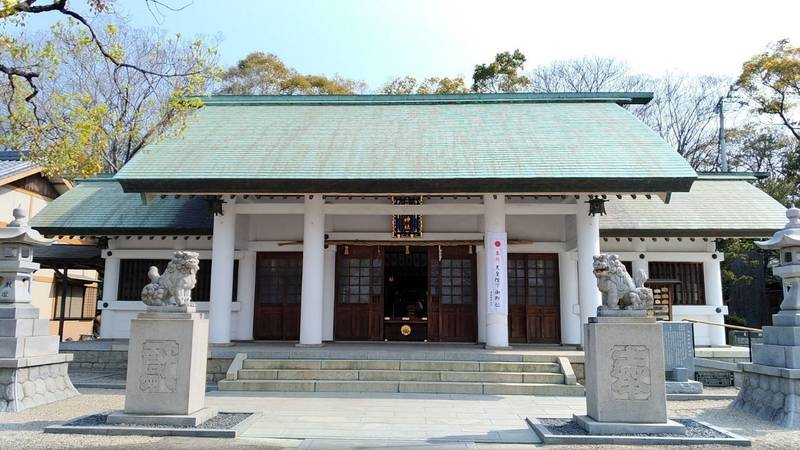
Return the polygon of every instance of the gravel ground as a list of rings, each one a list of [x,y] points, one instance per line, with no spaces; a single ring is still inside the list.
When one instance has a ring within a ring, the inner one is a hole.
[[[0,413],[0,449],[71,449],[116,448],[158,449],[169,448],[195,450],[209,448],[219,449],[296,448],[301,441],[278,440],[216,439],[168,437],[104,436],[49,434],[42,433],[42,429],[48,425],[59,424],[78,416],[123,408],[124,390],[110,390],[81,389],[82,396],[16,413]],[[753,447],[759,449],[800,449],[800,431],[791,431],[777,426],[748,414],[729,408],[731,400],[703,400],[699,401],[677,401],[668,403],[669,416],[673,418],[692,418],[712,424],[753,440]],[[499,448],[503,450],[512,450],[516,446],[475,445],[479,449]],[[633,447],[607,446],[591,446],[603,449],[618,448],[629,450]],[[727,446],[702,446],[703,449],[732,448]],[[570,448],[565,446],[549,446],[546,448]],[[681,449],[691,448],[674,446],[668,448]]]
[[[540,419],[540,422],[548,428],[552,434],[561,435],[588,435],[588,432],[572,419],[550,418],[548,419]],[[728,436],[691,419],[676,419],[676,421],[682,424],[686,427],[686,437],[693,438],[729,438]],[[620,436],[632,436],[671,437],[675,437],[675,434],[657,433],[646,434],[638,433],[627,433]]]
[[[753,441],[752,449],[800,449],[800,431],[786,429],[743,412],[730,408],[731,400],[703,400],[701,401],[678,401],[668,402],[668,415],[672,418],[691,418],[712,424]],[[704,450],[723,449],[739,449],[744,448],[724,445],[704,445],[702,446],[668,446],[669,449],[700,449]],[[599,450],[622,449],[631,450],[632,446],[594,445],[590,448]],[[552,448],[556,449],[575,448],[571,446],[547,446],[548,449]],[[476,446],[482,450],[488,447]]]
[[[220,413],[197,426],[185,425],[142,424],[120,423],[113,425],[115,426],[135,428],[184,428],[207,429],[228,429],[232,428],[252,415],[249,413]],[[108,414],[101,413],[82,417],[76,420],[64,424],[64,426],[97,426],[106,425]]]

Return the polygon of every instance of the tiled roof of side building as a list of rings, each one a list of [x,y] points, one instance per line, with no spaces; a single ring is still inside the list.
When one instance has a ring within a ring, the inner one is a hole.
[[[669,237],[676,236],[699,237],[766,237],[785,225],[785,208],[751,183],[752,177],[721,176],[717,177],[701,177],[688,193],[673,193],[669,205],[654,196],[648,200],[644,196],[624,197],[621,201],[613,197],[607,206],[608,214],[600,219],[601,235],[608,237]],[[117,182],[107,177],[80,182],[76,188],[58,198],[32,219],[33,226],[43,233],[50,235],[167,235],[212,234],[212,219],[206,200],[199,198],[167,196],[163,198],[158,196],[145,205],[138,193],[124,193]]]
[[[756,179],[751,176],[738,176],[734,174],[704,174],[693,184],[690,192],[676,192],[672,194],[668,205],[655,197],[647,199],[640,196],[635,199],[624,197],[620,200],[612,197],[607,205],[608,215],[600,218],[601,235],[607,237],[749,237],[753,238],[768,237],[784,226],[787,220],[785,214],[786,208],[752,183]]]
[[[176,136],[165,138],[144,148],[115,177],[127,192],[238,193],[388,193],[571,192],[656,192],[687,191],[697,174],[664,140],[620,105],[646,103],[653,95],[645,93],[601,93],[597,94],[510,94],[435,96],[293,96],[211,97],[188,121],[184,130]]]
[[[173,196],[157,197],[144,204],[140,194],[123,192],[119,183],[108,177],[99,177],[82,181],[72,190],[56,199],[39,212],[31,221],[32,226],[45,235],[163,235],[167,234],[190,235],[210,235],[212,231],[212,217],[206,200],[201,198],[181,197],[177,199]]]
[[[22,157],[18,151],[0,151],[0,181],[6,178],[35,168],[36,164],[30,161],[23,160]]]

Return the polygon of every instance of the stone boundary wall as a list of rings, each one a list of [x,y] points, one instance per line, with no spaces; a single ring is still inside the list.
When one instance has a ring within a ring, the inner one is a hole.
[[[74,368],[95,369],[127,369],[127,364],[128,352],[117,350],[82,350],[80,351],[67,351],[62,353],[69,353],[74,356],[73,360],[69,365]]]
[[[127,369],[128,352],[123,350],[82,350],[78,351],[72,350],[63,353],[69,353],[74,355],[74,359],[70,364],[71,367],[85,369],[104,369],[108,370],[112,369],[121,370]],[[228,368],[232,362],[232,358],[210,358],[207,362],[207,382],[216,382],[225,378]]]

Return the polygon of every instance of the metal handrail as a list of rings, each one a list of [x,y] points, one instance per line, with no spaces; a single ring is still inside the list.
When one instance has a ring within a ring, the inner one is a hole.
[[[727,324],[721,324],[713,322],[705,321],[701,320],[684,318],[683,321],[705,324],[708,325],[719,326],[727,328],[756,332],[761,332],[762,330],[757,328],[753,328]]]
[[[762,332],[761,329],[725,324],[721,324],[714,322],[705,321],[701,320],[685,318],[681,320],[692,323],[694,329],[694,324],[697,323],[708,325],[716,326],[720,326],[726,328],[746,331],[748,340],[748,354],[750,362],[752,362],[752,345],[751,332]]]

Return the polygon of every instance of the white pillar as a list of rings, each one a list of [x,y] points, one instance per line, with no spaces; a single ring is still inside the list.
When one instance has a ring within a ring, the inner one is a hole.
[[[478,276],[477,282],[478,302],[478,312],[477,316],[478,330],[478,343],[486,343],[486,337],[487,315],[486,310],[487,306],[486,279],[487,275],[486,255],[484,247],[476,246],[476,269]]]
[[[499,287],[501,308],[505,313],[490,313],[487,309],[486,320],[486,346],[493,348],[503,348],[509,346],[508,333],[508,320],[507,273],[499,273],[501,286]],[[505,196],[501,194],[486,194],[484,198],[485,213],[484,218],[484,232],[502,233],[505,242],[506,225],[505,208]],[[486,290],[494,285],[495,272],[487,264],[486,271]],[[490,250],[492,243],[485,239],[486,258],[493,254]],[[502,266],[507,267],[507,262]]]
[[[114,250],[109,242],[109,249],[103,251],[105,258],[105,266],[103,279],[102,302],[110,302],[117,301],[120,269],[120,258],[114,256]],[[114,330],[113,329],[112,310],[107,313],[101,313],[100,338],[112,338]]]
[[[633,259],[631,262],[631,271],[630,276],[635,280],[638,275],[640,270],[644,271],[645,275],[650,276],[650,264],[647,260],[647,254],[645,253],[642,245],[634,245],[633,248],[636,253],[633,257]]]
[[[212,248],[211,288],[209,310],[209,344],[225,344],[230,343],[231,335],[231,319],[233,274],[235,243],[236,217],[234,200],[224,200],[222,208],[222,215],[214,215]]]
[[[323,294],[323,335],[322,339],[326,341],[333,341],[334,310],[335,302],[335,273],[336,247],[331,245],[324,250],[324,271]]]
[[[321,194],[305,195],[304,206],[303,255],[301,301],[300,346],[316,346],[322,344],[322,324],[323,302],[324,267],[324,200]]]
[[[724,324],[724,312],[722,288],[720,263],[722,259],[722,254],[713,253],[716,258],[709,258],[703,263],[704,277],[705,299],[706,305],[715,307],[719,312],[712,316],[709,321]],[[726,346],[725,331],[725,327],[708,325],[709,344],[712,346]]]
[[[241,340],[253,340],[253,330],[255,295],[256,267],[256,252],[247,250],[242,252],[239,262],[237,292],[237,298],[240,308],[237,316],[239,320],[237,322],[234,331],[235,338]]]
[[[583,197],[578,200],[576,219],[578,256],[578,269],[579,297],[581,324],[587,324],[589,317],[596,317],[597,307],[601,305],[601,294],[596,285],[596,279],[593,273],[593,256],[600,254],[599,221],[599,216],[589,216],[589,205]]]
[[[578,288],[578,279],[577,256],[576,252],[561,252],[558,254],[559,270],[559,276],[561,335],[561,344],[577,345],[581,345],[581,321]]]

